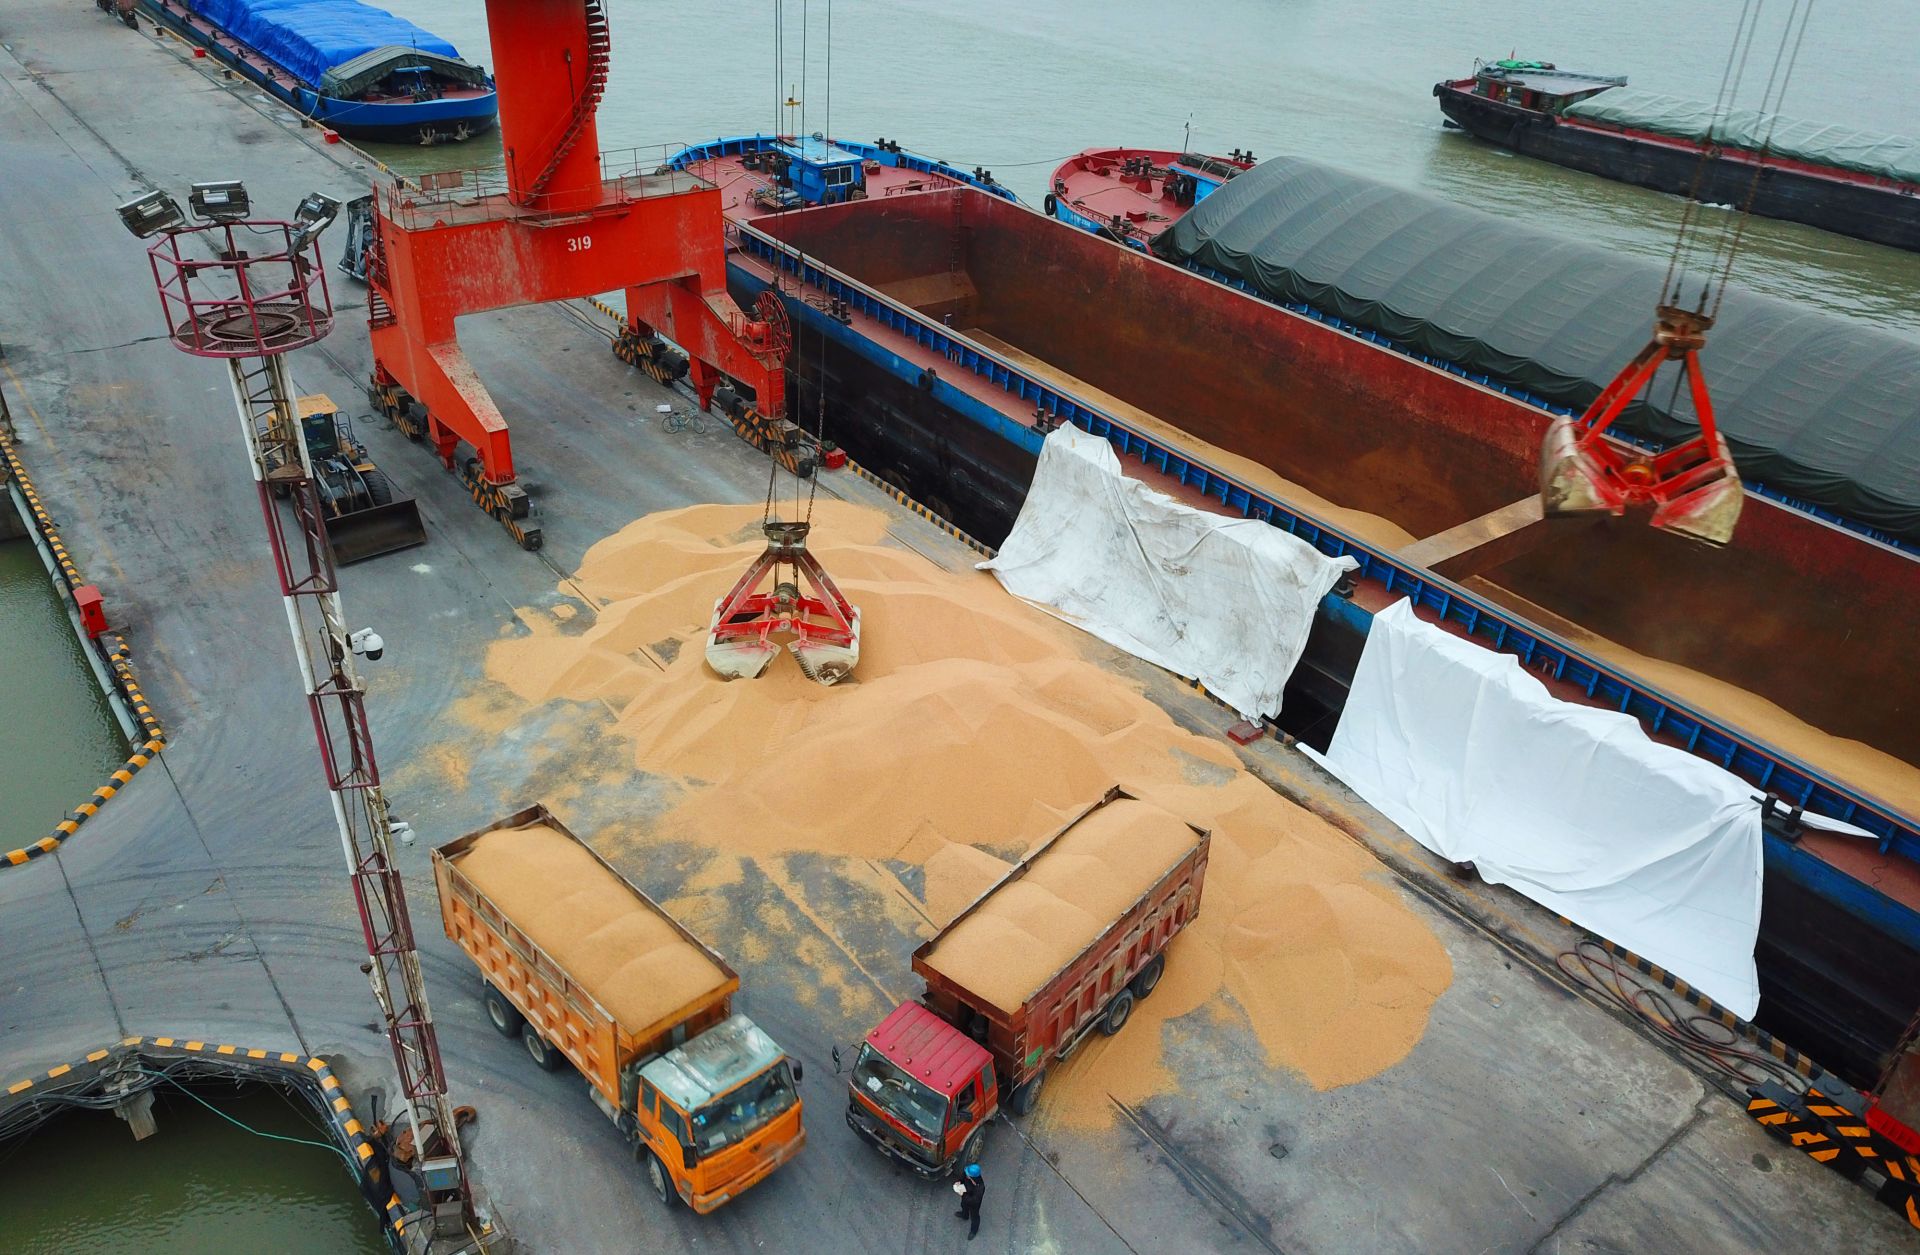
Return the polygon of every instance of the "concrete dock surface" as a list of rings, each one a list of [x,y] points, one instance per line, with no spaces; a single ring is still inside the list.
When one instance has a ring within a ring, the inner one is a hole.
[[[170,734],[162,759],[56,854],[1,873],[0,1081],[32,1073],[127,1035],[164,1033],[330,1056],[359,1098],[392,1085],[355,916],[223,370],[165,340],[142,245],[122,230],[113,207],[137,190],[240,177],[263,209],[288,211],[312,189],[344,199],[366,191],[372,168],[253,89],[76,0],[0,0],[0,386],[9,389],[22,452],[122,633]],[[812,975],[781,954],[744,962],[724,935],[709,939],[743,971],[743,1007],[804,1063],[809,1145],[795,1162],[714,1216],[661,1212],[621,1139],[572,1073],[544,1074],[484,1019],[477,972],[439,931],[428,848],[564,786],[585,764],[545,753],[538,719],[471,750],[471,769],[449,774],[424,765],[429,749],[468,732],[453,708],[486,688],[482,656],[520,607],[547,603],[590,545],[644,513],[696,503],[760,501],[767,461],[714,422],[705,436],[667,435],[651,421],[655,404],[684,401],[607,352],[605,320],[582,307],[534,307],[466,320],[461,341],[512,425],[518,461],[546,532],[543,552],[523,553],[425,450],[370,419],[358,431],[400,491],[419,499],[431,543],[344,572],[348,612],[386,637],[386,656],[367,669],[370,710],[394,808],[422,837],[400,855],[453,1096],[481,1113],[467,1137],[479,1186],[528,1250],[915,1251],[965,1245],[947,1190],[889,1168],[844,1125],[845,1085],[829,1061],[871,1026],[818,992],[870,980],[904,997],[914,937],[878,930],[838,904],[866,891],[830,860],[795,855],[780,883],[754,875],[721,891],[820,932],[840,971]],[[1036,1115],[990,1132],[981,1249],[1013,1251],[1740,1251],[1817,1245],[1859,1251],[1910,1249],[1911,1230],[1852,1183],[1767,1139],[1723,1092],[1474,922],[1411,885],[1405,895],[1449,951],[1455,976],[1412,1055],[1372,1080],[1324,1093],[1267,1066],[1250,1034],[1205,1024],[1168,1047],[1182,1090],[1152,1099],[1092,1135]],[[364,289],[334,274],[339,330],[291,360],[296,383],[365,413]],[[1388,843],[1405,840],[1282,745],[1254,748],[1255,768]],[[1114,658],[1186,727],[1223,732],[1234,717],[1176,683]],[[566,818],[584,836],[657,803],[643,781],[575,803]],[[896,508],[896,541],[953,570],[976,556],[914,515]],[[653,858],[621,868],[658,899],[674,897],[692,862]],[[1551,934],[1558,925],[1512,895],[1487,890],[1486,909],[1511,913],[1513,933]],[[865,482],[837,474],[821,490],[891,509]]]

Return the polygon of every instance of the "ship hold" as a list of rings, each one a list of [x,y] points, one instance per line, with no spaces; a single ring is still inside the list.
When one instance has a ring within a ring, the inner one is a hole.
[[[893,192],[878,180],[905,177],[890,166],[864,171],[868,186],[841,203],[770,206],[798,178],[764,168],[765,139],[703,144],[682,161],[720,187],[739,245],[728,257],[730,290],[745,303],[778,286],[795,329],[790,394],[811,414],[824,384],[841,447],[863,465],[990,544],[1007,534],[1048,429],[1066,421],[1112,440],[1132,473],[1198,507],[1261,518],[1363,563],[1350,593],[1325,600],[1281,713],[1289,732],[1314,745],[1336,724],[1372,614],[1411,592],[1437,625],[1522,659],[1561,698],[1634,713],[1653,737],[1709,757],[1785,803],[1871,831],[1870,839],[1795,828],[1770,835],[1759,952],[1762,1024],[1833,1069],[1871,1079],[1911,1014],[1920,963],[1920,786],[1903,645],[1912,632],[1920,563],[1857,516],[1839,528],[1796,494],[1752,485],[1732,544],[1711,550],[1628,520],[1562,531],[1543,548],[1442,576],[1426,565],[1436,545],[1536,489],[1540,439],[1553,414],[1541,398],[1332,314],[1277,300],[1198,261],[1182,263],[1089,237],[950,175]],[[1866,385],[1833,391],[1827,350],[1815,326],[1792,329],[1807,358],[1751,343],[1806,413],[1846,411],[1850,445],[1885,398]],[[1755,408],[1767,388],[1734,388],[1736,346],[1730,335],[1715,341],[1715,380],[1757,471],[1791,468],[1809,452],[1785,432],[1770,432]],[[1562,305],[1514,306],[1496,325],[1566,345],[1589,312],[1591,341],[1570,357],[1548,354],[1559,375],[1625,332],[1589,307],[1597,294],[1583,285]],[[1161,247],[1261,196],[1260,165],[1213,193],[1158,241]],[[1487,286],[1448,264],[1465,254],[1439,245],[1441,259],[1406,257],[1401,286],[1456,291]],[[1874,371],[1895,394],[1915,388],[1905,344]],[[1659,273],[1611,276],[1633,291],[1639,337]],[[1833,508],[1889,507],[1896,526],[1902,500],[1826,491]],[[1911,404],[1898,409],[1884,452],[1898,462],[1913,429]],[[1647,414],[1638,433],[1656,439],[1678,417]],[[1505,257],[1516,265],[1537,241],[1508,240]],[[1836,478],[1878,489],[1884,481],[1840,470]]]
[[[1920,250],[1920,141],[1735,108],[1717,116],[1712,104],[1628,87],[1626,78],[1562,71],[1545,62],[1498,61],[1480,64],[1471,77],[1437,83],[1432,89],[1447,120],[1480,139],[1570,168],[1713,204],[1750,207],[1756,215],[1797,222],[1897,248]]]
[[[483,68],[464,60],[453,45],[406,20],[356,0],[305,0],[295,5],[268,0],[140,0],[148,13],[306,117],[344,136],[383,142],[428,144],[463,140],[494,127],[498,104],[493,82]]]

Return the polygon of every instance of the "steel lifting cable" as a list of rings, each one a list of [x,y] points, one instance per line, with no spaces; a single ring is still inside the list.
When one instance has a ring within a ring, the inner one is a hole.
[[[825,320],[820,326],[820,352],[816,370],[816,445],[824,458],[825,398],[825,373],[828,343],[828,334]],[[823,128],[829,144],[833,143],[830,122],[832,41],[832,0],[826,0],[826,77],[823,101]],[[805,520],[810,526],[822,467],[816,463],[809,491]],[[799,385],[799,372],[796,367],[796,393]]]
[[[1697,244],[1699,221],[1699,194],[1711,159],[1710,150],[1724,113],[1737,92],[1765,0],[1744,0],[1709,120],[1706,141],[1696,162],[1693,179],[1682,207],[1682,213],[1661,291],[1662,301],[1678,306],[1682,301],[1682,291]]]
[[[1740,1040],[1733,1030],[1717,1018],[1688,1006],[1683,1010],[1665,990],[1642,983],[1637,972],[1622,967],[1619,958],[1590,937],[1557,956],[1557,964],[1565,975],[1653,1028],[1664,1040],[1694,1060],[1716,1070],[1743,1088],[1771,1080],[1795,1092],[1804,1092],[1809,1080],[1783,1061]]]
[[[1744,224],[1746,214],[1758,185],[1758,175],[1771,142],[1771,128],[1754,165],[1755,176],[1746,195],[1736,209],[1736,213],[1722,220],[1703,282],[1703,300],[1719,274],[1730,243],[1736,238],[1737,228]],[[1792,0],[1792,5],[1783,28],[1781,42],[1776,51],[1755,117],[1763,117],[1768,113],[1780,72],[1782,58],[1803,0]],[[1758,14],[1753,30],[1749,32],[1749,48],[1757,36]],[[1729,123],[1738,94],[1728,105]]]
[[[1768,110],[1768,96],[1771,95],[1771,114],[1766,135],[1756,157],[1747,196],[1739,212],[1720,276],[1711,314],[1717,317],[1736,256],[1750,220],[1766,158],[1772,150],[1773,138],[1780,120],[1780,110],[1799,55],[1813,7],[1813,0],[1805,0],[1805,9],[1801,9],[1801,0],[1794,0],[1794,8],[1789,15],[1762,100],[1762,111]],[[1796,13],[1801,17],[1797,35],[1793,30],[1793,20]],[[1776,74],[1779,78],[1778,93],[1772,91]],[[1791,54],[1786,51],[1789,37],[1793,40]],[[1781,58],[1784,53],[1786,57],[1785,69],[1782,73]]]

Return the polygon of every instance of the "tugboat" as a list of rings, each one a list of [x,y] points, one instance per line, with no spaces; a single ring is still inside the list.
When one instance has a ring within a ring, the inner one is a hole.
[[[346,137],[384,142],[429,144],[461,141],[493,128],[498,115],[493,81],[482,68],[463,59],[453,45],[406,20],[356,0],[305,0],[297,5],[277,4],[270,0],[139,0],[150,15],[313,121]]]
[[[1236,148],[1226,157],[1176,151],[1110,147],[1087,149],[1058,166],[1043,204],[1046,214],[1064,223],[1142,250],[1183,215],[1230,180],[1254,166],[1254,153]]]
[[[1570,168],[1714,204],[1746,208],[1756,215],[1798,222],[1896,248],[1920,251],[1920,139],[1865,132],[1742,109],[1717,113],[1711,104],[1628,87],[1628,78],[1562,71],[1550,62],[1505,60],[1477,63],[1473,76],[1436,84],[1432,90],[1450,124],[1488,142]]]

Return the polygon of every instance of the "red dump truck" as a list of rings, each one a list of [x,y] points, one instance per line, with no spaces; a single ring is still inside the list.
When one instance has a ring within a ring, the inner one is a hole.
[[[791,1059],[747,1017],[730,1010],[740,979],[724,961],[583,843],[542,805],[434,849],[433,863],[445,931],[481,968],[486,1011],[499,1032],[520,1036],[535,1064],[554,1071],[565,1057],[587,1080],[591,1098],[629,1139],[663,1205],[681,1201],[703,1215],[736,1198],[794,1156],[804,1143],[799,1062]]]
[[[1198,913],[1211,835],[1115,787],[1062,828],[913,954],[912,965],[927,987],[921,1001],[901,1004],[867,1035],[852,1070],[847,1121],[854,1131],[890,1157],[929,1177],[943,1176],[978,1158],[986,1124],[1002,1102],[1017,1116],[1032,1110],[1050,1065],[1068,1057],[1092,1031],[1115,1034],[1162,977],[1168,944]]]

